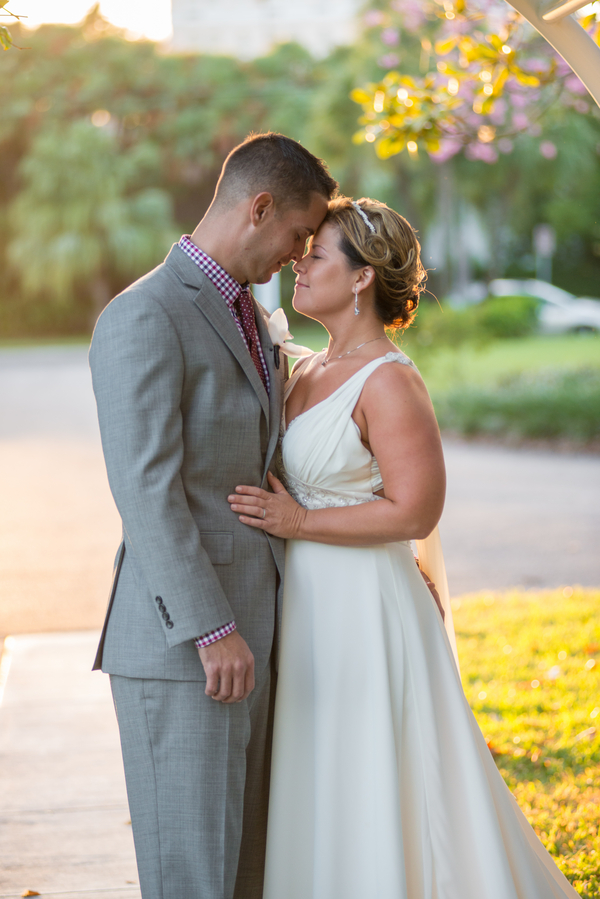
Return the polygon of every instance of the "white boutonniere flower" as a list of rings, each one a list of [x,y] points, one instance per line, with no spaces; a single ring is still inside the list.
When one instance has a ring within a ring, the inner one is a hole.
[[[313,354],[313,351],[307,347],[288,342],[293,336],[289,331],[287,318],[283,309],[278,307],[270,317],[267,322],[268,332],[274,347],[282,352],[286,355],[293,358],[302,358]]]

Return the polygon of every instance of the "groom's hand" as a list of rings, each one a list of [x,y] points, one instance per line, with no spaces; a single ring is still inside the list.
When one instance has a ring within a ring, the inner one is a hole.
[[[198,650],[207,678],[205,693],[214,699],[226,703],[233,703],[246,699],[254,687],[254,657],[247,644],[237,631],[234,632],[209,645]]]

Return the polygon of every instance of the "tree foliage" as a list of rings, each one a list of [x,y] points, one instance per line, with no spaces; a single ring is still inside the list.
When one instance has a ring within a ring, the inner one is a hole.
[[[225,57],[163,55],[151,41],[129,41],[94,8],[79,27],[46,25],[27,35],[28,53],[4,53],[0,59],[0,265],[6,294],[19,296],[19,304],[45,309],[52,320],[69,315],[84,325],[83,307],[98,309],[103,295],[110,296],[163,259],[173,238],[195,226],[209,204],[220,168],[226,154],[252,130],[282,130],[326,156],[333,154],[341,165],[353,126],[353,105],[348,95],[358,72],[349,66],[350,50],[340,53],[344,75],[331,90],[329,62],[316,62],[307,51],[294,44],[279,48],[265,58],[248,63]]]
[[[555,102],[527,132],[511,139],[511,154],[497,140],[491,147],[499,157],[494,167],[460,154],[444,166],[435,165],[428,153],[401,153],[383,161],[368,142],[353,143],[357,108],[350,95],[357,84],[378,83],[390,69],[390,50],[402,52],[402,72],[418,78],[422,42],[406,26],[399,47],[390,47],[383,25],[368,27],[353,46],[338,48],[319,61],[294,43],[275,48],[268,56],[250,62],[201,55],[167,56],[149,41],[129,41],[95,10],[78,26],[46,25],[24,36],[18,24],[12,29],[15,42],[31,49],[0,54],[0,268],[3,283],[0,299],[0,333],[85,331],[102,302],[163,259],[173,238],[194,228],[210,202],[223,158],[250,130],[282,130],[328,161],[345,194],[374,196],[397,208],[418,228],[426,249],[438,218],[444,177],[452,181],[454,201],[477,210],[490,244],[489,258],[476,272],[480,277],[528,274],[531,226],[542,220],[555,225],[559,240],[558,284],[592,294],[593,287],[574,288],[571,279],[582,272],[581,284],[597,283],[600,266],[594,248],[600,252],[597,199],[600,189],[597,148],[600,131],[594,113],[581,114],[572,103]],[[442,264],[426,256],[432,290],[443,294]],[[460,238],[453,228],[449,259],[458,255]],[[292,273],[284,268],[284,296],[292,293]]]
[[[70,303],[77,290],[89,286],[96,316],[111,298],[110,270],[126,277],[134,276],[151,267],[177,233],[173,224],[171,196],[164,190],[143,185],[155,178],[161,160],[157,145],[147,142],[120,150],[115,132],[106,127],[96,127],[90,120],[80,119],[60,128],[55,126],[36,136],[29,152],[20,165],[22,188],[8,210],[11,236],[7,249],[8,262],[19,272],[22,292],[31,297],[45,295],[59,303]]]

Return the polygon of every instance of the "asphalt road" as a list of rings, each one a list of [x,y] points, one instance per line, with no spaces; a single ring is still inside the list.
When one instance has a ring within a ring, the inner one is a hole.
[[[119,540],[119,520],[106,482],[85,347],[50,347],[42,349],[0,350],[0,634],[100,627],[104,612],[114,556]],[[509,449],[447,441],[448,494],[441,529],[452,596],[484,589],[504,589],[514,586],[545,588],[575,584],[600,586],[600,456]]]

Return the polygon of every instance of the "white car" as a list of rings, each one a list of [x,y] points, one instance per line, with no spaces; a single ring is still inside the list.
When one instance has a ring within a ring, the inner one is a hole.
[[[600,299],[579,298],[560,288],[541,280],[531,279],[525,280],[497,279],[490,282],[488,286],[489,296],[533,296],[541,301],[538,313],[541,332],[550,334],[589,330],[600,331]]]

